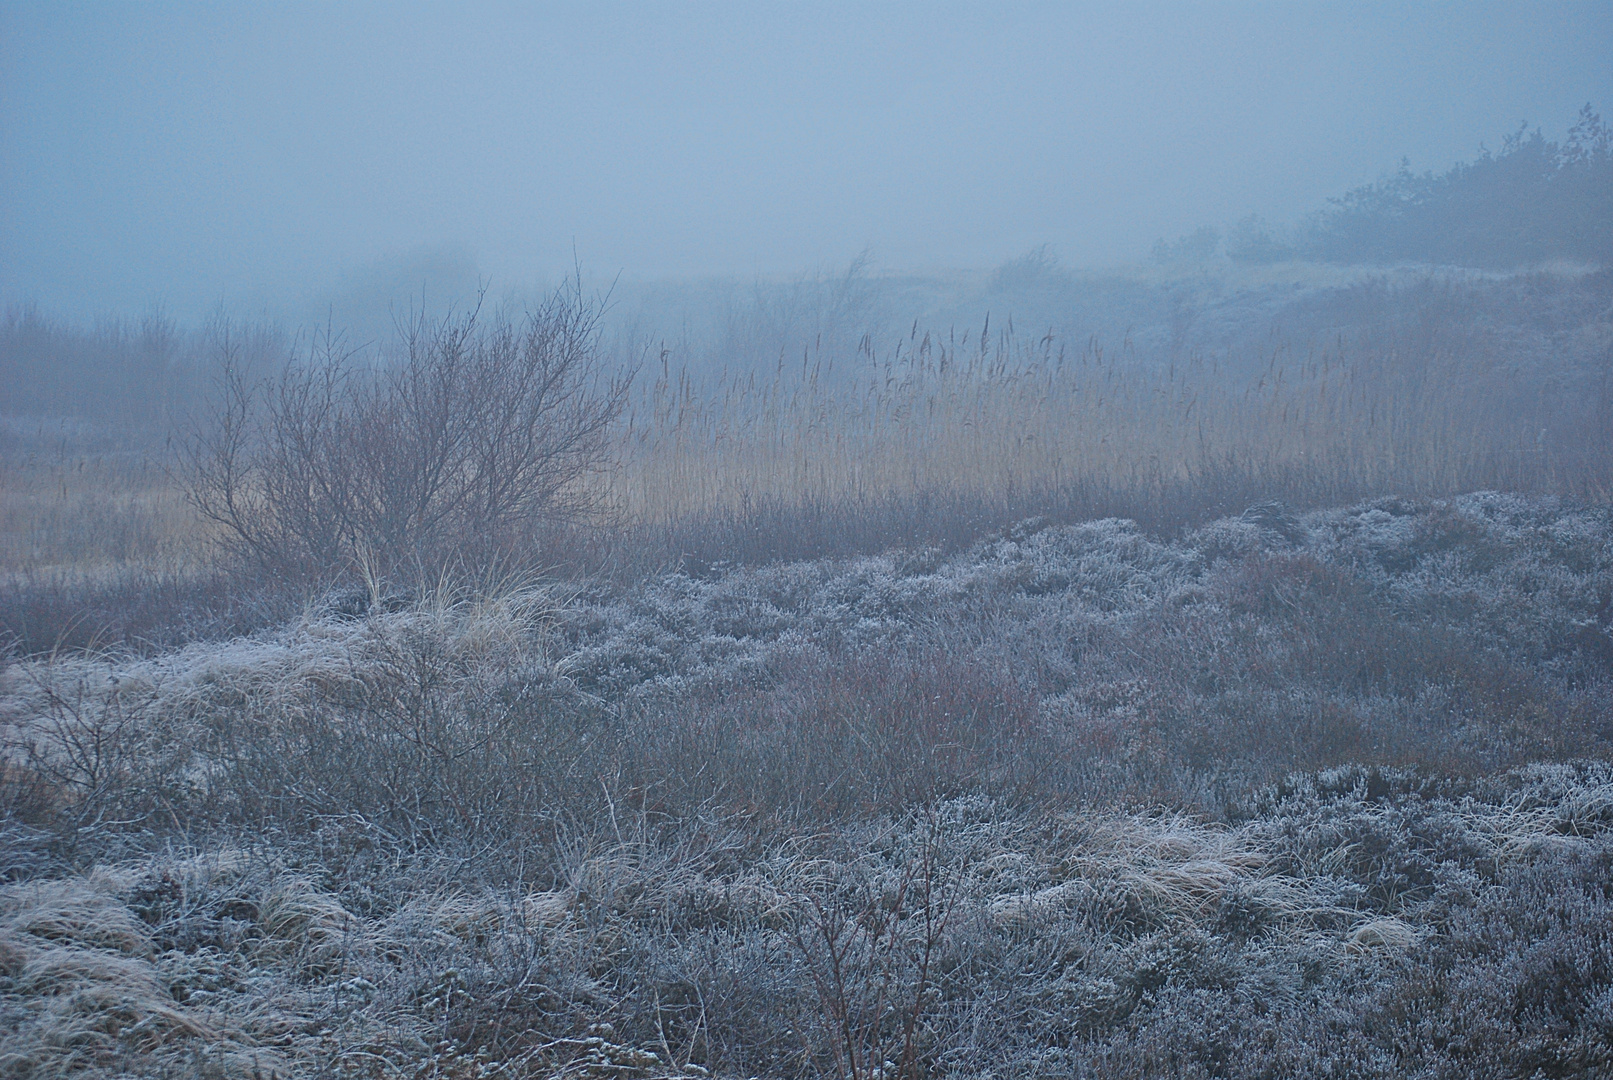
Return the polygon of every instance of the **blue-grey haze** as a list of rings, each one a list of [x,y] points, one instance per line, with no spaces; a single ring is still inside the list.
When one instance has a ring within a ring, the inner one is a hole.
[[[299,320],[334,298],[352,307],[412,290],[461,291],[481,276],[499,292],[556,280],[579,257],[592,273],[635,280],[788,274],[843,264],[865,250],[879,269],[987,268],[1044,242],[1075,267],[1140,261],[1155,239],[1253,214],[1288,221],[1409,158],[1415,168],[1443,169],[1526,120],[1560,136],[1586,101],[1613,108],[1613,7],[1604,3],[1320,4],[79,4],[0,3],[0,301],[28,301],[74,318],[160,306],[187,322],[219,308]]]

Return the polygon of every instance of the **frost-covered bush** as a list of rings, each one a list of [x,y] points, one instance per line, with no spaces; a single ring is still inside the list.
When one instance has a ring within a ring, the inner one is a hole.
[[[1607,511],[1482,493],[1442,504],[1392,500],[1295,517],[1267,507],[1165,544],[1115,519],[1062,528],[1033,520],[946,559],[921,551],[653,578],[634,588],[583,593],[564,606],[528,593],[495,601],[437,600],[359,615],[318,611],[276,633],[139,660],[72,658],[9,669],[12,756],[30,767],[12,777],[13,801],[35,815],[70,811],[78,829],[99,819],[157,819],[179,804],[233,817],[361,813],[401,828],[475,830],[534,820],[595,788],[599,774],[680,814],[706,798],[766,814],[811,805],[838,814],[978,787],[1032,798],[1181,803],[1219,814],[1246,789],[1291,771],[1355,763],[1479,770],[1603,751],[1612,726],[1613,544]]]
[[[839,1075],[851,1060],[906,1062],[934,1075],[973,1075],[1008,1068],[1016,1075],[1317,1075],[1332,1067],[1356,1075],[1506,1075],[1603,1067],[1613,976],[1609,939],[1613,822],[1583,809],[1608,804],[1613,777],[1604,767],[1510,773],[1460,791],[1412,773],[1338,769],[1255,794],[1244,823],[1214,826],[1179,814],[1028,813],[978,794],[814,833],[759,836],[713,823],[668,827],[652,815],[623,814],[546,851],[541,866],[388,856],[359,821],[327,822],[317,836],[257,847],[161,853],[0,888],[0,1054],[17,1075],[95,1072],[313,1075],[348,1055],[378,1074],[546,1076],[567,1068],[581,1075]]]
[[[6,668],[0,849],[0,1060],[14,1074],[317,1074],[347,1060],[378,1076],[948,1075],[952,1076],[1593,1075],[1609,1063],[1613,690],[1608,671],[1613,525],[1606,510],[1483,493],[1440,503],[1390,499],[1298,516],[1268,504],[1167,543],[1121,521],[1021,525],[950,556],[921,551],[653,577],[630,587],[596,583],[564,601],[544,592],[317,607],[274,633],[143,657],[67,655]]]

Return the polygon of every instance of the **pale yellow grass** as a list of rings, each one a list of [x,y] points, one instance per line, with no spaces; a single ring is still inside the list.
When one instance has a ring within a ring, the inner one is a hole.
[[[1113,355],[1092,347],[1071,352],[1050,339],[1025,344],[1005,335],[987,343],[914,338],[888,362],[863,357],[849,370],[824,362],[781,363],[767,377],[729,375],[705,382],[665,370],[645,387],[628,420],[612,492],[630,522],[669,522],[689,514],[741,511],[761,505],[837,505],[919,495],[978,493],[1006,505],[1071,488],[1142,494],[1194,484],[1212,485],[1227,474],[1347,491],[1380,490],[1452,491],[1472,486],[1548,486],[1567,481],[1537,449],[1529,419],[1485,392],[1475,358],[1357,358],[1326,353],[1298,359],[1275,353],[1262,364],[1239,366],[1197,359],[1175,364],[1150,362],[1124,349]]]
[[[1321,502],[1386,491],[1439,494],[1489,487],[1609,496],[1606,472],[1549,454],[1538,440],[1541,420],[1488,379],[1496,358],[1463,356],[1288,355],[1278,346],[1269,357],[1163,362],[1130,349],[1070,348],[1050,338],[1026,342],[1007,334],[944,340],[917,334],[889,357],[816,358],[704,379],[664,368],[648,375],[618,432],[611,469],[593,478],[620,525],[659,526],[702,515],[742,513],[763,507],[848,506],[919,496],[969,496],[1004,507],[1027,507],[1072,491],[1147,498],[1235,481]],[[166,446],[112,454],[73,449],[65,443],[59,452],[14,455],[0,465],[0,571],[108,573],[130,566],[181,572],[206,565],[211,540],[167,467]]]
[[[153,570],[197,570],[206,554],[206,535],[166,465],[167,448],[142,441],[111,451],[79,445],[79,439],[63,439],[53,446],[35,446],[0,457],[0,573],[64,573],[93,578],[133,566]]]

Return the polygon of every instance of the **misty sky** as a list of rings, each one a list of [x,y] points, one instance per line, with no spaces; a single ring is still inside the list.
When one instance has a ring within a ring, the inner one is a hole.
[[[577,253],[591,270],[637,277],[798,272],[845,261],[867,248],[879,270],[987,266],[1046,242],[1070,265],[1140,261],[1154,239],[1256,213],[1286,222],[1409,158],[1416,168],[1444,168],[1527,120],[1559,139],[1586,100],[1613,113],[1613,4],[722,4],[1,4],[0,8],[0,297],[75,316],[161,304],[184,319],[216,307],[271,308],[331,287],[345,275],[431,251],[470,261],[500,289],[557,277]]]

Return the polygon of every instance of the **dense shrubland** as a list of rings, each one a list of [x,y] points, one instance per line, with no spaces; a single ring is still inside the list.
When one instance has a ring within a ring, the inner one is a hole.
[[[1392,177],[1348,193],[1315,218],[1302,244],[1303,253],[1338,263],[1408,261],[1490,267],[1512,267],[1562,258],[1603,264],[1613,256],[1613,132],[1588,103],[1561,144],[1523,126],[1503,139],[1499,152],[1484,151],[1475,161],[1457,164],[1443,174],[1414,174],[1405,163]]]
[[[1032,520],[951,555],[932,549],[651,577],[638,585],[435,594],[356,610],[340,596],[279,630],[147,656],[112,653],[36,660],[8,670],[3,1002],[8,1069],[27,1076],[93,1066],[147,1073],[422,1075],[1271,1075],[1577,1075],[1604,1068],[1613,984],[1608,928],[1613,716],[1613,525],[1606,509],[1487,493],[1440,502],[1392,498],[1299,515],[1268,503],[1162,543],[1121,520],[1062,526]]]

